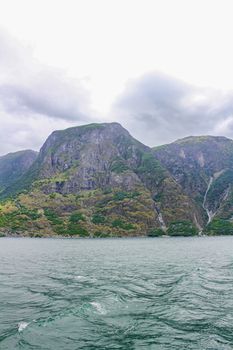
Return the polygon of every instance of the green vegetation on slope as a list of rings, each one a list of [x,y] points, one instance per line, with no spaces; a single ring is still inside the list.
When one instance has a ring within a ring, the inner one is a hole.
[[[165,235],[165,233],[162,229],[158,228],[153,228],[155,229],[150,230],[147,235],[149,237],[160,237],[164,235]]]
[[[211,235],[233,235],[233,223],[227,220],[216,218],[206,227],[205,232],[206,234]]]
[[[26,173],[35,160],[37,156],[37,152],[30,150],[24,150],[26,151],[21,151],[13,153],[10,153],[4,156],[0,156],[0,185],[1,191],[2,191],[8,187],[11,186]]]
[[[24,193],[18,196],[16,200],[6,202],[1,205],[0,209],[0,232],[6,232],[18,234],[43,235],[53,235],[74,236],[110,237],[112,236],[143,235],[147,232],[148,228],[155,225],[155,215],[152,208],[152,201],[148,192],[144,192],[139,190],[134,192],[109,191],[105,192],[99,190],[93,191],[84,191],[78,195],[45,194],[38,189],[35,189],[29,193]]]
[[[170,224],[168,230],[167,229],[167,234],[171,236],[193,236],[198,234],[198,230],[197,229],[191,222],[187,221],[178,221]]]

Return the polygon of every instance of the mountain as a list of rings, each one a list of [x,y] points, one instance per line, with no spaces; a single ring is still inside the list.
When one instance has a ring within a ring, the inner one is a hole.
[[[214,225],[217,224],[216,230],[220,233],[220,225],[222,219],[230,220],[233,213],[233,158],[233,140],[224,137],[202,136],[200,137],[188,137],[164,146],[156,147],[153,150],[155,156],[169,172],[175,180],[182,188],[187,195],[195,201],[199,208],[203,210],[203,216],[205,225],[209,224],[207,230],[213,233]],[[224,234],[229,231],[223,230]],[[231,227],[229,227],[231,233]]]
[[[209,234],[233,233],[231,218],[233,214],[233,167],[233,141],[226,138],[209,136],[197,137],[189,137],[170,144],[151,149],[135,139],[119,123],[88,124],[86,125],[53,132],[48,138],[37,155],[33,159],[26,170],[16,175],[10,183],[0,172],[0,179],[3,189],[0,195],[0,233],[38,236],[45,235],[91,236],[95,237],[148,235],[157,236],[165,233],[171,235],[193,235],[202,232]]]
[[[134,139],[120,124],[115,123],[93,124],[53,132],[42,147],[37,158],[27,172],[2,192],[1,196],[4,201],[2,212],[3,229],[22,233],[27,232],[49,234],[54,233],[102,236],[115,235],[142,235],[147,233],[160,234],[169,227],[170,222],[185,220],[192,229],[202,220],[200,212],[194,201],[187,196],[180,186],[154,156],[151,149]]]
[[[4,156],[0,156],[0,189],[3,190],[7,187],[11,186],[13,183],[25,174],[35,160],[37,156],[38,153],[34,151],[30,150],[25,150],[23,151],[16,152],[14,153],[10,153]]]

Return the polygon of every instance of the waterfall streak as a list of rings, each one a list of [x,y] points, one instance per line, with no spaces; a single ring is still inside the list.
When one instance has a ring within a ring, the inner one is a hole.
[[[207,224],[209,224],[210,223],[212,219],[215,214],[216,213],[214,213],[210,210],[208,209],[206,205],[207,197],[208,193],[213,182],[213,177],[210,177],[210,179],[208,183],[208,184],[204,197],[202,206],[203,208],[206,212],[208,217],[208,221]]]

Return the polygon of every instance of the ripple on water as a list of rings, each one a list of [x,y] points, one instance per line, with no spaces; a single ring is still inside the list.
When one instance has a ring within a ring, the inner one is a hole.
[[[9,240],[1,239],[0,252],[1,299],[0,308],[0,349],[41,349],[45,350],[110,349],[200,350],[201,349],[224,350],[233,349],[233,237],[203,239],[164,239],[90,240]]]

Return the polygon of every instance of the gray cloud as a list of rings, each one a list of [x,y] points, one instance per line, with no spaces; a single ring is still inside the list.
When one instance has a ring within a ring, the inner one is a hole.
[[[0,102],[2,106],[6,111],[17,114],[21,112],[25,114],[33,113],[46,115],[49,117],[80,121],[81,120],[89,120],[91,115],[90,106],[90,97],[83,81],[74,81],[66,76],[64,71],[44,65],[36,61],[33,57],[33,51],[29,48],[24,46],[2,31],[0,34],[0,69],[3,73],[0,76]]]
[[[62,77],[57,77],[53,72],[43,72],[43,74],[39,77],[34,76],[34,81],[29,84],[25,83],[17,84],[2,84],[0,87],[0,97],[2,106],[6,111],[17,115],[22,114],[27,115],[31,115],[32,113],[44,115],[50,117],[76,121],[90,121],[90,110],[88,113],[88,99],[84,89],[79,89],[73,85],[67,83]]]
[[[0,156],[9,152],[13,152],[24,149],[34,149],[38,150],[42,145],[46,138],[50,133],[56,129],[61,129],[66,128],[70,126],[69,122],[61,120],[59,120],[59,126],[57,119],[49,118],[45,116],[31,116],[24,117],[22,116],[17,118],[14,114],[11,116],[0,110],[0,121],[1,125],[0,132],[1,145],[0,150]]]
[[[190,135],[197,135],[204,134],[221,135],[233,137],[233,92],[226,93],[216,90],[208,88],[197,88],[181,81],[160,73],[149,73],[133,81],[129,82],[121,96],[117,99],[112,112],[120,118],[125,126],[129,128],[136,137],[150,145],[154,145],[166,143]]]
[[[1,127],[0,131],[1,143],[0,154],[7,152],[11,152],[23,148],[34,148],[38,149],[51,131],[75,125],[92,122],[93,111],[91,109],[90,94],[86,87],[84,80],[77,81],[67,77],[66,72],[60,69],[47,66],[34,60],[32,48],[23,45],[4,31],[0,29],[0,119]]]
[[[67,76],[65,71],[39,63],[34,59],[32,48],[25,46],[4,32],[0,30],[0,135],[1,141],[0,154],[11,152],[24,148],[31,148],[38,149],[52,130],[86,123],[99,121],[91,108],[90,94],[86,88],[85,81],[73,80]],[[123,93],[117,99],[107,120],[120,122],[139,140],[151,146],[166,143],[190,135],[210,134],[233,137],[233,92],[223,92],[213,89],[196,87],[160,73],[149,73],[128,83]]]

